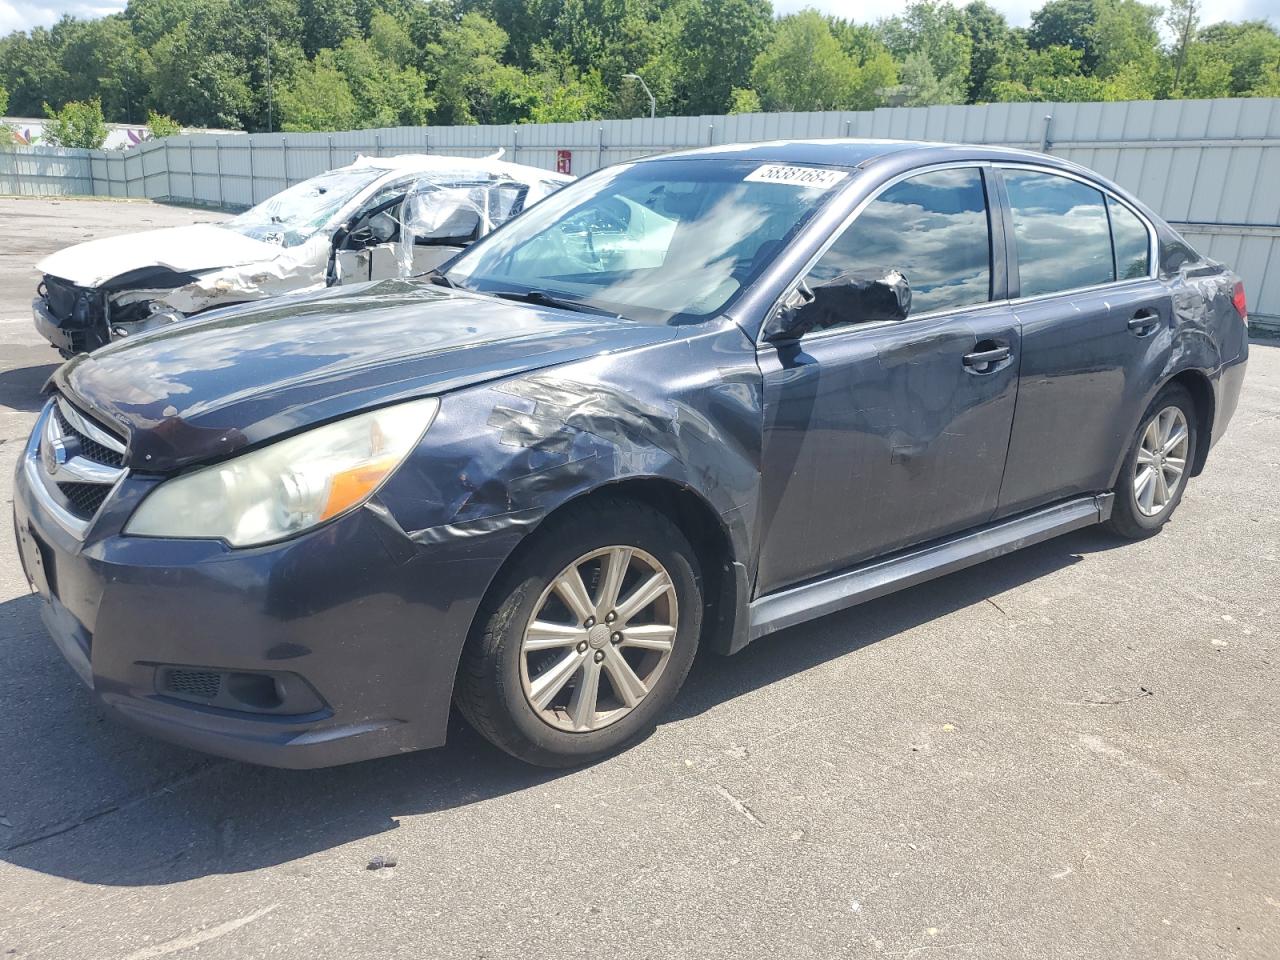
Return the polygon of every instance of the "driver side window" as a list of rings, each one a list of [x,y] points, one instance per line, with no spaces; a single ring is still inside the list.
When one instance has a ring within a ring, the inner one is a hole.
[[[869,204],[812,268],[805,281],[811,287],[844,274],[878,278],[895,269],[905,275],[912,293],[910,315],[979,304],[991,300],[991,252],[988,210],[981,172],[976,168],[955,168],[924,173],[891,186]]]

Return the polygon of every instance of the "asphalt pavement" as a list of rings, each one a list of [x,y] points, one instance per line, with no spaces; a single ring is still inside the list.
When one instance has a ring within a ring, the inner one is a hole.
[[[1280,346],[1257,341],[1237,417],[1164,533],[1133,545],[1089,529],[760,641],[732,659],[700,658],[670,718],[632,751],[582,770],[550,772],[525,767],[490,748],[458,720],[444,749],[320,771],[283,772],[218,760],[149,740],[105,717],[45,636],[8,532],[0,536],[0,957],[118,960],[161,958],[561,958],[926,957],[965,958],[1280,958],[1280,499]],[[218,218],[215,213],[134,203],[0,199],[5,245],[0,250],[0,498],[10,501],[12,470],[57,357],[29,326],[37,256],[91,235]]]

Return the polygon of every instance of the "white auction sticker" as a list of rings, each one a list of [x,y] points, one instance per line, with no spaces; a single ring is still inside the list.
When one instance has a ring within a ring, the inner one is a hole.
[[[744,182],[762,182],[783,184],[821,190],[829,189],[848,176],[847,171],[788,165],[766,164],[758,167],[744,178]]]

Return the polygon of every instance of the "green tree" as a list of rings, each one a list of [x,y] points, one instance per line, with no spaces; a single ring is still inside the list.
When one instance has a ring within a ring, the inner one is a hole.
[[[1162,12],[1160,7],[1141,3],[1136,0],[1096,0],[1096,18],[1093,33],[1093,43],[1096,60],[1092,69],[1099,77],[1110,78],[1127,69],[1137,68],[1153,77],[1159,68],[1160,52],[1160,40],[1157,27]]]
[[[835,39],[826,20],[814,10],[807,10],[781,19],[768,46],[759,54],[753,66],[751,80],[763,109],[771,111],[806,111],[839,109],[850,104],[856,84],[858,67]]]
[[[199,6],[199,0],[129,0],[123,14],[137,43],[144,48],[150,48],[184,22],[190,20]]]
[[[145,116],[144,103],[147,95],[146,74],[150,58],[134,38],[129,21],[119,14],[93,20],[79,20],[64,18],[52,28],[51,35],[68,78],[55,94],[59,101],[101,99],[105,118],[114,122],[132,122]]]
[[[171,136],[181,135],[182,131],[181,125],[171,117],[152,110],[148,112],[147,126],[153,140]]]
[[[755,113],[761,112],[763,108],[759,96],[754,90],[747,88],[735,88],[732,92],[729,114]]]
[[[391,29],[386,29],[372,39],[348,38],[333,58],[345,79],[356,105],[355,126],[370,127],[426,124],[433,104],[426,92],[426,79],[420,71],[406,63],[408,50]],[[390,26],[400,27],[393,20]]]
[[[609,105],[610,97],[597,71],[582,74],[564,53],[552,50],[549,44],[539,44],[533,53],[529,69],[504,71],[498,74],[498,84],[491,102],[491,121],[502,123],[534,123],[569,122],[600,117]]]
[[[1027,36],[1029,46],[1034,50],[1042,51],[1052,47],[1066,47],[1079,51],[1082,55],[1082,65],[1087,69],[1091,69],[1096,61],[1093,25],[1097,15],[1094,0],[1048,0],[1032,14]]]
[[[321,50],[339,47],[344,41],[361,35],[355,0],[298,0],[298,13],[302,22],[300,41],[303,50],[307,57],[314,58]],[[376,10],[375,15],[383,12]]]
[[[903,85],[910,91],[909,98],[912,103],[958,103],[964,101],[968,82],[972,44],[965,31],[962,13],[945,0],[917,0],[909,5],[902,16],[887,19],[879,25],[886,47],[902,65]],[[927,99],[940,96],[945,99]]]
[[[884,103],[884,91],[897,87],[899,80],[899,67],[875,28],[831,17],[828,21],[829,27],[843,51],[853,60],[858,69],[846,105],[850,109],[871,109]]]
[[[734,88],[748,87],[754,62],[769,40],[773,27],[771,6],[767,0],[689,0],[681,9],[678,34],[675,39],[676,80],[674,94],[681,111],[691,114],[712,114],[725,112],[731,106]]]
[[[62,94],[69,81],[68,73],[62,66],[57,47],[49,30],[38,26],[29,32],[17,31],[0,40],[0,79],[9,91],[11,112],[19,116],[41,116],[44,102],[62,103],[66,101]]]
[[[297,72],[291,82],[278,91],[282,129],[290,131],[327,131],[352,129],[357,124],[357,104],[333,50],[321,50],[311,63]]]
[[[44,109],[47,119],[44,125],[43,139],[50,145],[71,148],[100,149],[105,141],[108,134],[100,100],[95,99],[87,102],[71,101],[56,111],[45,103]]]
[[[1023,53],[1005,17],[984,0],[973,0],[961,10],[960,26],[970,43],[970,62],[965,92],[968,102],[979,102],[991,99],[991,87],[994,82],[1008,78],[1011,62],[1016,62],[1019,53]]]
[[[151,101],[154,108],[192,126],[240,129],[253,115],[254,97],[243,63],[230,52],[208,50],[201,36],[199,24],[185,20],[159,41],[152,50]]]
[[[1280,33],[1266,21],[1247,21],[1240,23],[1218,23],[1200,30],[1192,47],[1197,56],[1214,58],[1229,63],[1230,82],[1226,96],[1275,96],[1273,79],[1280,66]]]
[[[900,71],[899,95],[903,106],[922,106],[963,103],[965,93],[954,76],[943,78],[936,74],[928,57],[922,50],[908,53]]]
[[[507,36],[497,24],[477,13],[471,12],[464,15],[458,23],[425,51],[425,63],[428,80],[435,93],[431,122],[444,125],[488,122],[492,115],[492,100],[494,92],[510,86],[515,79],[510,73],[516,69],[503,64],[500,58],[507,45]]]

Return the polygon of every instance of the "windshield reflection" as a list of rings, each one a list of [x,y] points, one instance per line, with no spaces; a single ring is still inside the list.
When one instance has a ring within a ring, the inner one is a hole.
[[[244,213],[222,224],[227,228],[253,238],[288,248],[301,245],[332,219],[357,193],[387,172],[370,166],[356,169],[342,169],[328,172],[294,185],[253,207]]]
[[[448,272],[450,282],[479,291],[538,291],[616,314],[652,322],[692,322],[720,313],[771,264],[798,231],[829,198],[843,173],[833,174],[815,187],[796,176],[790,179],[747,179],[770,165],[749,161],[659,160],[612,169],[560,191],[463,255]]]

